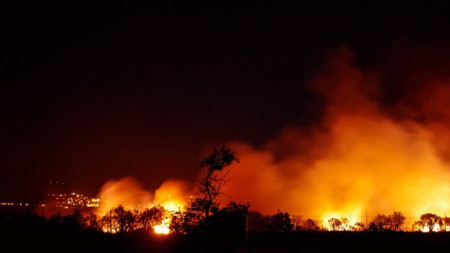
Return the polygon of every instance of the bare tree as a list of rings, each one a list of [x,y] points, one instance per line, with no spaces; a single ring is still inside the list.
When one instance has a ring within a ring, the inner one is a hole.
[[[219,195],[223,194],[221,190],[228,180],[227,178],[229,170],[228,170],[218,176],[218,172],[222,172],[223,170],[234,162],[239,162],[234,153],[229,149],[225,148],[223,145],[220,149],[214,149],[213,153],[202,160],[200,165],[205,174],[200,183],[199,191],[200,197],[195,200],[198,207],[203,210],[204,216],[206,220],[210,215],[212,207],[216,207],[216,200]]]

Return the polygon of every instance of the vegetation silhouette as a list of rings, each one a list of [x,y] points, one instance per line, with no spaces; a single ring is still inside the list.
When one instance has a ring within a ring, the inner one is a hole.
[[[30,242],[22,246],[25,251],[45,249],[46,252],[188,252],[234,252],[243,250],[261,252],[265,249],[282,252],[297,249],[306,251],[320,249],[339,249],[338,251],[358,252],[362,250],[370,252],[379,252],[389,244],[391,250],[414,252],[432,248],[438,250],[450,248],[450,233],[399,233],[406,230],[405,223],[406,217],[398,210],[389,215],[378,214],[367,224],[360,222],[352,223],[348,217],[333,217],[325,221],[308,218],[296,217],[286,212],[279,212],[265,216],[258,212],[249,210],[250,204],[241,204],[232,202],[221,208],[217,197],[223,194],[222,190],[228,179],[229,166],[240,161],[232,151],[223,146],[219,149],[214,149],[213,153],[203,159],[200,165],[204,173],[199,181],[197,193],[183,211],[170,212],[160,205],[142,210],[128,210],[120,205],[112,209],[108,213],[101,217],[91,213],[82,213],[76,209],[73,214],[62,216],[58,213],[47,219],[30,212],[19,214],[7,211],[0,213],[0,238],[6,242],[25,241]],[[425,213],[413,225],[415,231],[446,232],[450,225],[450,218],[446,217],[442,218],[435,214]],[[154,227],[165,222],[170,223],[171,235],[161,236],[152,232]]]

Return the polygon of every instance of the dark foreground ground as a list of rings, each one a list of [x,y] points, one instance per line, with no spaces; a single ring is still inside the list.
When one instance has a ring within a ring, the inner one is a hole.
[[[112,235],[97,233],[75,233],[23,232],[13,232],[0,234],[1,252],[133,252],[273,252],[422,252],[450,252],[450,233],[405,233],[333,232],[294,232],[281,234],[259,233],[250,233],[247,241],[244,237],[240,242],[233,237],[206,235],[189,236],[183,235],[175,235],[163,236],[139,232],[133,233]]]

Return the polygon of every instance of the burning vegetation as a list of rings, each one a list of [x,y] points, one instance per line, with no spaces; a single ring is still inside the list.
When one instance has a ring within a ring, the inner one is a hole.
[[[330,218],[340,219],[343,227],[373,219],[376,213],[391,213],[397,210],[402,211],[406,218],[405,223],[410,227],[422,214],[430,212],[443,216],[450,211],[450,162],[448,148],[450,144],[450,123],[448,115],[450,111],[449,51],[444,49],[433,52],[428,47],[414,48],[403,45],[389,52],[389,59],[383,61],[378,68],[359,67],[351,50],[343,48],[330,52],[320,71],[310,83],[311,89],[323,99],[322,116],[308,125],[285,128],[274,138],[259,146],[241,142],[228,143],[242,161],[230,173],[231,181],[223,188],[236,202],[250,202],[253,209],[265,213],[273,213],[280,209],[299,216],[316,220],[328,227]]]
[[[147,190],[136,180],[130,177],[109,181],[101,189],[98,198],[102,200],[96,212],[83,218],[83,226],[90,229],[112,233],[140,230],[152,230],[157,233],[190,233],[207,229],[227,228],[242,233],[245,229],[250,230],[281,232],[294,230],[361,231],[421,231],[426,232],[449,231],[450,221],[445,214],[449,211],[450,187],[450,154],[447,149],[450,144],[450,121],[447,115],[450,110],[450,77],[445,66],[450,68],[450,52],[443,50],[443,57],[419,52],[417,58],[410,59],[413,64],[400,70],[397,65],[386,64],[387,74],[375,68],[359,68],[352,52],[346,47],[330,53],[319,73],[310,83],[311,90],[321,95],[323,106],[320,117],[308,125],[285,128],[274,138],[259,146],[234,141],[227,144],[232,150],[222,147],[203,159],[201,163],[202,171],[197,187],[191,188],[188,183],[180,180],[167,180],[153,193]],[[423,66],[420,62],[431,62],[435,58],[438,66]],[[409,54],[397,49],[402,60]],[[397,82],[396,90],[388,88],[393,81]],[[250,205],[258,212],[248,210]]]
[[[204,159],[201,164],[203,170],[198,187],[192,190],[185,181],[167,180],[153,193],[144,189],[140,183],[130,177],[108,182],[102,187],[99,197],[105,200],[98,209],[97,216],[111,219],[114,212],[118,218],[123,211],[129,216],[139,217],[159,212],[151,226],[156,231],[162,233],[190,231],[208,224],[211,216],[233,213],[246,213],[249,205],[226,204],[231,199],[239,203],[251,203],[252,209],[267,215],[264,219],[265,229],[269,231],[277,219],[289,221],[293,229],[310,230],[350,230],[355,231],[370,230],[447,231],[449,222],[445,215],[450,209],[449,165],[450,123],[446,115],[450,110],[450,85],[447,70],[450,65],[449,58],[432,54],[426,50],[409,49],[417,53],[415,58],[408,59],[415,64],[401,68],[389,62],[384,67],[387,73],[375,68],[359,68],[352,52],[347,48],[341,48],[330,53],[317,76],[310,83],[311,90],[321,95],[323,105],[322,116],[312,123],[301,127],[288,127],[282,130],[279,135],[260,146],[235,141],[227,143],[236,154],[223,147]],[[404,59],[408,49],[397,50],[389,54]],[[423,66],[420,62],[430,62],[436,58],[437,66]],[[111,221],[107,231],[118,231],[122,228],[114,229]],[[388,88],[393,81],[397,82],[396,90]],[[278,209],[289,212],[288,216],[282,216]],[[289,230],[287,226],[282,226],[281,230]],[[450,55],[447,51],[443,50],[443,55]],[[149,227],[141,223],[138,227]]]

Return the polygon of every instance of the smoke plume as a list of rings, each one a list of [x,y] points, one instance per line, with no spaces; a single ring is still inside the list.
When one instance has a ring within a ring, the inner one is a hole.
[[[121,205],[127,209],[133,209],[142,210],[159,204],[168,210],[175,211],[185,206],[188,199],[189,185],[185,182],[181,180],[168,180],[162,183],[158,189],[153,193],[145,189],[145,188],[142,184],[132,177],[126,177],[119,180],[110,180],[103,185],[98,196],[102,199],[101,206],[97,209],[97,214],[103,216],[110,210],[120,205]]]
[[[426,212],[442,215],[450,210],[450,169],[450,153],[448,149],[450,142],[450,81],[449,77],[450,61],[448,49],[444,57],[425,47],[419,49],[399,47],[389,53],[393,58],[380,59],[380,65],[370,68],[357,67],[354,54],[347,48],[341,48],[329,53],[318,75],[309,84],[312,89],[320,94],[325,103],[324,114],[321,120],[307,127],[286,127],[278,135],[261,146],[255,146],[248,143],[232,142],[228,144],[240,159],[240,163],[230,170],[230,180],[224,190],[235,202],[250,203],[252,209],[265,213],[274,213],[278,209],[300,215],[314,217],[341,217],[346,216],[363,217],[367,211],[371,215],[400,211],[407,215],[416,217]]]

